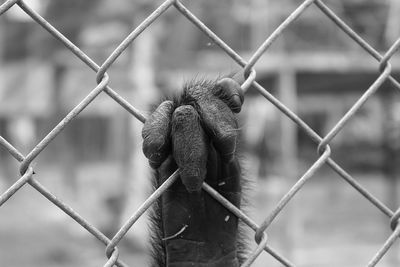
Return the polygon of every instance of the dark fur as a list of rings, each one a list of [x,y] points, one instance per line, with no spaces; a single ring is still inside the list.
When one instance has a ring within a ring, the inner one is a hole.
[[[159,199],[153,204],[149,218],[150,222],[150,241],[151,247],[150,245],[151,258],[152,262],[151,263],[151,267],[162,267],[167,265],[165,260],[166,256],[165,246],[163,240],[163,226],[162,219],[161,200]],[[159,185],[158,180],[159,182],[157,171],[154,171],[152,180],[154,191]]]
[[[149,218],[150,224],[149,226],[151,235],[150,236],[150,248],[151,267],[165,267],[166,263],[165,259],[166,255],[165,247],[163,239],[163,229],[162,218],[161,201],[159,198],[153,205],[151,209]],[[249,235],[247,230],[249,229],[247,225],[241,221],[239,221],[238,231],[237,248],[237,255],[240,266],[245,261],[249,254]],[[242,178],[242,197],[241,210],[246,212],[246,208],[251,207],[250,201],[246,198],[250,192],[254,190],[252,183],[250,180]],[[153,190],[156,190],[161,184],[157,182],[159,181],[159,176],[157,171],[153,171],[153,177],[152,182]],[[243,177],[247,177],[244,174]]]

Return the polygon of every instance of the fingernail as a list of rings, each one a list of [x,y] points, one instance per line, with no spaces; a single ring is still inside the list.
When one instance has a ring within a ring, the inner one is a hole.
[[[239,113],[241,110],[242,102],[241,97],[237,94],[235,94],[231,96],[229,100],[231,110],[236,113]]]

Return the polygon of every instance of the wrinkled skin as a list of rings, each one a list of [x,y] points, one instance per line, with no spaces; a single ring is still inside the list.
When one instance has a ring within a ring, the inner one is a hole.
[[[203,181],[205,181],[236,206],[240,206],[241,193],[240,182],[240,169],[236,155],[237,134],[238,124],[234,114],[240,111],[243,100],[243,94],[238,83],[230,78],[225,78],[217,82],[201,81],[187,85],[179,98],[162,102],[145,123],[142,133],[143,139],[143,150],[151,165],[157,172],[158,186],[164,181],[179,167],[180,179],[174,184],[162,195],[160,205],[160,218],[163,241],[163,254],[165,259],[158,259],[156,266],[181,267],[191,266],[232,267],[239,266],[237,251],[238,220],[233,214],[201,189]]]

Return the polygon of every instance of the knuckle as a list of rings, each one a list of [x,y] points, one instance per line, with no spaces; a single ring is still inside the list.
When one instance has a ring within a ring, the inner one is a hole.
[[[242,101],[239,95],[237,94],[233,94],[229,99],[228,105],[232,110],[235,113],[239,113],[241,111]]]
[[[142,149],[145,156],[149,161],[151,167],[154,168],[158,168],[161,164],[167,157],[169,153],[170,148],[170,144],[160,143],[162,142],[151,142],[147,140],[145,140],[143,144],[143,145]],[[159,148],[164,148],[162,149]]]
[[[189,121],[198,120],[199,116],[196,110],[190,105],[183,105],[176,108],[172,116],[172,124],[173,132],[176,133],[176,131],[177,127],[181,127],[190,128],[194,125],[190,123],[186,123]]]
[[[216,86],[215,95],[225,102],[234,113],[239,113],[241,109],[241,107],[244,101],[244,95],[242,90],[240,86],[236,81],[231,78],[224,78],[217,82]]]
[[[188,105],[183,105],[176,108],[173,114],[173,117],[181,119],[184,119],[196,116],[197,112],[196,111],[193,107],[194,106]]]
[[[170,134],[171,114],[173,110],[173,101],[163,101],[157,108],[150,117],[145,123],[142,130],[143,145],[142,148],[144,155],[150,160],[150,164],[153,168],[156,166],[158,167],[167,156],[169,152],[170,148]]]
[[[177,108],[173,113],[172,126],[173,153],[175,161],[180,168],[180,175],[182,182],[189,192],[199,191],[206,174],[207,152],[207,138],[198,119],[199,116],[196,110],[190,105],[184,105]]]

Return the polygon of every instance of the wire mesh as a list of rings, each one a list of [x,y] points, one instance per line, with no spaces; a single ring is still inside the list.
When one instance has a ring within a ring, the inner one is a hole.
[[[296,266],[283,255],[279,253],[268,244],[267,230],[270,225],[297,193],[304,187],[307,182],[321,166],[327,165],[343,179],[390,219],[390,225],[393,231],[376,254],[372,256],[368,266],[375,266],[395,243],[400,234],[400,227],[398,223],[400,218],[400,209],[394,212],[390,209],[360,184],[357,180],[330,157],[331,151],[329,144],[363,105],[379,89],[385,81],[389,81],[396,88],[400,90],[400,84],[391,75],[391,66],[389,62],[391,58],[400,46],[400,38],[382,55],[366,42],[340,18],[321,0],[307,0],[302,2],[265,40],[259,48],[254,51],[248,63],[235,51],[231,48],[199,19],[181,2],[177,0],[167,0],[158,7],[128,35],[101,65],[97,64],[80,49],[22,0],[9,0],[0,5],[0,16],[16,5],[58,40],[77,57],[96,73],[97,86],[77,105],[24,157],[12,144],[0,136],[0,143],[20,164],[21,178],[0,195],[0,207],[23,186],[28,184],[68,215],[106,246],[106,255],[108,259],[104,266],[128,266],[119,259],[118,245],[133,225],[144,213],[178,178],[178,170],[173,173],[140,207],[123,225],[111,240],[78,213],[70,206],[55,196],[36,179],[32,162],[69,124],[76,117],[101,94],[105,93],[141,122],[145,122],[145,116],[109,86],[110,78],[106,72],[131,43],[168,9],[173,8],[177,10],[200,30],[203,32],[244,70],[245,80],[241,88],[246,91],[251,85],[281,112],[290,119],[316,143],[319,157],[282,198],[259,226],[249,217],[222,196],[208,184],[203,183],[203,189],[254,230],[257,247],[251,254],[243,266],[250,266],[264,250],[285,266]],[[292,24],[313,4],[372,57],[377,60],[377,70],[381,74],[330,131],[326,136],[321,137],[296,114],[287,107],[257,82],[255,66],[260,58],[267,52],[270,47],[285,31]]]

